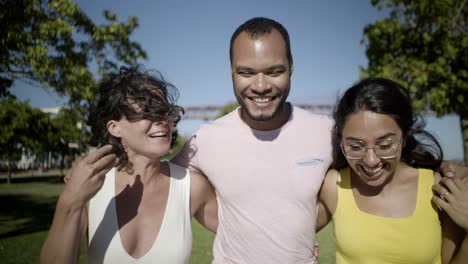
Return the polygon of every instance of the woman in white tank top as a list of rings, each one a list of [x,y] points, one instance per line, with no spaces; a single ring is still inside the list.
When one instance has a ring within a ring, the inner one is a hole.
[[[110,75],[109,79],[101,84],[99,97],[89,121],[95,143],[102,146],[85,157],[77,160],[67,176],[67,183],[58,200],[52,225],[41,252],[41,263],[76,263],[80,254],[81,239],[88,235],[88,262],[93,263],[188,263],[192,244],[191,217],[194,216],[206,228],[215,232],[217,227],[217,204],[213,188],[204,176],[168,162],[163,162],[159,159],[168,152],[176,137],[173,129],[179,120],[182,109],[174,103],[178,91],[159,75],[158,77],[142,71],[138,67],[130,68],[122,67],[119,73]]]

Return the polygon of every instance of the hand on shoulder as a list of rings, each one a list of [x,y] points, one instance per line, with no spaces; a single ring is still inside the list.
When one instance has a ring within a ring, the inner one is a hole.
[[[443,177],[451,177],[449,178],[455,177],[464,178],[468,178],[468,167],[463,165],[459,162],[447,160],[443,161],[440,167],[440,171]]]
[[[466,180],[457,177],[453,178],[441,177],[435,175],[436,183],[433,187],[434,193],[432,200],[441,210],[445,211],[450,218],[459,226],[468,232],[468,184]],[[439,177],[439,182],[437,182],[437,177]]]

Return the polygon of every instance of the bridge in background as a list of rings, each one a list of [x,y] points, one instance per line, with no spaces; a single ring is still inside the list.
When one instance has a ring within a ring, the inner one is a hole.
[[[203,120],[205,121],[214,120],[219,114],[224,105],[220,106],[210,105],[203,106],[183,106],[185,113],[182,118],[184,120]],[[328,114],[332,112],[333,108],[333,104],[292,104],[296,106],[315,113]]]
[[[226,105],[200,105],[198,106],[183,106],[185,113],[182,118],[184,120],[201,120],[205,121],[214,120],[218,116],[222,109]],[[332,104],[292,104],[296,106],[310,111],[315,113],[328,114],[332,112],[333,108]],[[42,111],[50,114],[55,115],[60,111],[60,107],[53,107],[51,108],[41,108]]]

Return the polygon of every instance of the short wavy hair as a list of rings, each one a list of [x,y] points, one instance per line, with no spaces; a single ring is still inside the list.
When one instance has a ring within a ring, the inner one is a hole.
[[[99,93],[95,105],[91,107],[91,110],[88,121],[92,133],[91,144],[99,146],[110,144],[113,146],[115,154],[119,159],[117,166],[120,169],[129,165],[128,157],[120,139],[115,137],[110,134],[107,128],[108,121],[113,120],[119,120],[124,117],[130,121],[136,121],[144,119],[158,121],[170,118],[174,121],[174,128],[182,116],[184,109],[176,104],[179,94],[175,86],[165,81],[161,73],[157,71],[151,72],[145,70],[142,66],[126,67],[122,66],[118,72],[109,74],[99,85]],[[175,144],[177,137],[177,130],[173,128],[171,147]]]

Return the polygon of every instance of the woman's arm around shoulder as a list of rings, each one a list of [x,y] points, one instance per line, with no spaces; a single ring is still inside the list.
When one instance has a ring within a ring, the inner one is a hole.
[[[190,171],[191,177],[191,200],[190,205],[191,215],[195,217],[200,224],[215,234],[218,224],[218,207],[215,192],[211,184],[206,177],[202,174],[198,172],[194,171]]]
[[[435,183],[433,187],[434,193],[432,200],[438,206],[442,227],[442,263],[445,264],[449,263],[454,264],[468,263],[468,240],[467,236],[468,226],[468,186],[459,178],[442,178],[440,174],[436,172],[434,174],[434,181]]]
[[[337,187],[338,171],[333,169],[329,169],[324,179],[319,195],[318,213],[316,227],[316,231],[320,230],[328,224],[332,219],[332,217],[336,210],[337,202]]]

